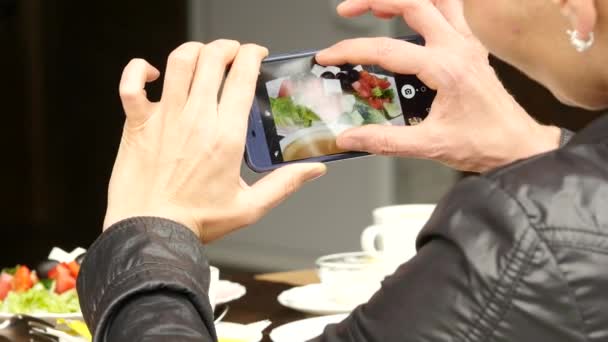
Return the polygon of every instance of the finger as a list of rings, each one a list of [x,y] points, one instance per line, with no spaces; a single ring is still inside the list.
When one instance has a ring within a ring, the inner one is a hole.
[[[200,119],[207,123],[206,117],[217,116],[217,109],[218,95],[225,73],[228,64],[232,63],[239,50],[240,43],[232,40],[216,40],[202,48],[197,65],[195,74],[188,101],[188,106],[192,106]]]
[[[408,42],[396,39],[388,38],[359,38],[342,41],[333,46],[318,53],[316,57],[317,62],[323,65],[339,65],[349,63],[353,64],[374,65],[379,65],[386,69],[397,73],[404,74],[417,75],[423,65],[427,60],[425,47]],[[421,81],[426,83],[426,79]]]
[[[434,146],[436,146],[431,136],[425,131],[423,126],[391,126],[370,125],[346,131],[339,136],[337,140],[337,144],[339,148],[347,150],[367,152],[372,154],[392,156],[424,158],[430,158],[435,150]]]
[[[468,24],[464,15],[463,0],[432,0],[437,8],[454,29],[459,33],[465,36],[471,36],[473,35]]]
[[[219,111],[222,130],[229,137],[233,137],[236,142],[238,148],[243,148],[243,141],[246,135],[249,114],[251,110],[261,63],[264,58],[268,55],[268,50],[260,46],[250,44],[241,46],[227,77],[225,83],[220,101]]]
[[[348,17],[352,17],[361,15],[370,10],[375,12],[390,13],[397,15],[402,15],[408,26],[423,36],[424,36],[428,43],[448,39],[446,34],[454,31],[443,16],[430,0],[346,0],[338,6],[338,12],[341,16]]]
[[[145,89],[146,83],[155,81],[160,76],[160,72],[146,61],[142,59],[132,59],[125,68],[122,75],[119,88],[119,92],[125,112],[127,116],[127,122],[134,125],[138,125],[144,123],[149,117],[153,113],[152,108],[153,104],[148,99]]]
[[[172,52],[168,58],[162,97],[162,104],[167,107],[167,112],[177,115],[182,111],[187,100],[199,55],[201,50],[204,45],[197,42],[190,42],[183,44]]]
[[[325,164],[315,163],[309,164],[294,164],[286,166],[276,170],[263,178],[252,186],[246,194],[253,200],[246,203],[255,203],[256,208],[252,208],[255,216],[253,221],[255,221],[271,209],[275,207],[303,186],[307,182],[323,176],[327,171]]]

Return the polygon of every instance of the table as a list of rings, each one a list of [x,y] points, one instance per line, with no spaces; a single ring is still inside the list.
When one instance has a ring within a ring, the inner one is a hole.
[[[246,324],[268,319],[272,320],[272,325],[264,331],[264,339],[261,341],[271,341],[268,335],[272,329],[284,324],[294,321],[306,318],[311,317],[303,313],[281,306],[277,300],[277,296],[283,291],[294,286],[275,282],[255,280],[255,274],[244,272],[226,272],[222,270],[221,278],[239,283],[243,285],[247,288],[247,294],[242,298],[229,304],[230,309],[224,320],[231,322]]]

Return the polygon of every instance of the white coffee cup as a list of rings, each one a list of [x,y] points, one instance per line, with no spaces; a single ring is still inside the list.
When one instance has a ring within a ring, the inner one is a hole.
[[[327,255],[316,260],[318,275],[321,281],[322,287],[329,299],[336,303],[343,305],[355,306],[367,302],[371,297],[381,286],[381,282],[389,272],[386,271],[385,266],[382,262],[368,253],[362,252],[352,252]]]
[[[373,216],[374,224],[381,224],[397,222],[404,222],[416,218],[420,218],[428,220],[435,208],[436,204],[405,204],[403,205],[397,205],[381,207],[374,209],[372,214]]]
[[[209,267],[210,271],[210,283],[208,293],[209,299],[212,309],[216,309],[215,308],[217,301],[217,288],[219,283],[220,273],[219,268],[212,266]]]
[[[374,210],[373,214],[375,224],[366,228],[361,235],[361,246],[364,251],[382,259],[394,268],[413,257],[416,253],[415,242],[417,236],[430,217],[434,209],[435,205],[401,205],[397,206],[384,207]]]

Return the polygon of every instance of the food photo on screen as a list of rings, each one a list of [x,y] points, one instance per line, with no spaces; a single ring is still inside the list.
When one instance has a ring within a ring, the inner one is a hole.
[[[394,77],[368,71],[362,66],[347,65],[339,67],[325,67],[315,64],[308,72],[272,80],[266,83],[266,88],[277,134],[280,138],[280,146],[284,161],[292,161],[346,152],[337,147],[336,138],[343,130],[369,124],[392,125],[405,125],[403,113],[399,99],[397,87]]]

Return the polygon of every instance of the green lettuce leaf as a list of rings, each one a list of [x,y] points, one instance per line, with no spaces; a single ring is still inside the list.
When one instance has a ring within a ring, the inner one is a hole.
[[[287,127],[295,126],[302,127],[310,127],[314,121],[321,121],[318,115],[308,108],[300,105],[296,105],[291,98],[287,97],[281,98],[270,98],[271,108],[276,126]]]
[[[79,312],[80,308],[77,293],[75,289],[67,291],[62,294],[57,294],[50,290],[46,289],[43,284],[39,283],[27,291],[22,293],[10,292],[3,302],[0,303],[0,311],[16,314],[21,313],[25,314],[48,313],[53,313],[62,314]]]

